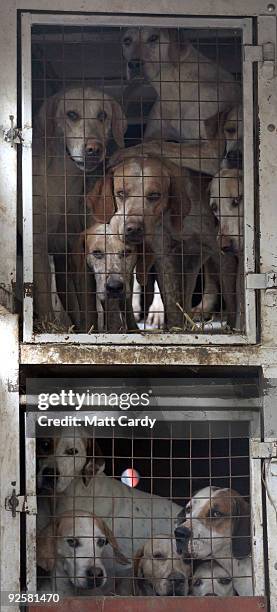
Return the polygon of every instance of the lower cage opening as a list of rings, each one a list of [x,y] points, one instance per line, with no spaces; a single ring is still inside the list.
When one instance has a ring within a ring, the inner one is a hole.
[[[38,502],[37,531],[37,567],[38,589],[40,593],[59,593],[61,597],[100,596],[104,595],[131,596],[250,596],[254,595],[251,543],[251,514],[249,440],[249,423],[242,421],[216,421],[186,420],[186,412],[174,413],[175,421],[157,420],[153,428],[143,426],[141,422],[134,426],[104,426],[68,429],[46,428],[37,440],[37,480]],[[122,417],[128,422],[129,414]]]

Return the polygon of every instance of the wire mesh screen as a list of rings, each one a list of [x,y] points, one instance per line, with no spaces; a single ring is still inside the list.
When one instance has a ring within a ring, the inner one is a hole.
[[[130,332],[161,329],[165,332],[232,332],[245,329],[244,283],[243,160],[241,30],[216,29],[84,27],[35,26],[32,31],[33,135],[33,179],[34,313],[36,330],[55,332]]]
[[[157,421],[152,429],[140,419],[131,424],[131,414],[120,416],[130,425],[110,427],[107,420],[96,427],[72,428],[44,428],[44,436],[37,439],[37,479],[38,497],[37,542],[38,586],[39,592],[58,593],[62,596],[128,595],[171,596],[213,596],[253,595],[250,525],[249,433],[247,422],[210,421],[202,422],[186,420],[186,415],[183,411],[174,422]],[[111,419],[102,413],[97,418]]]

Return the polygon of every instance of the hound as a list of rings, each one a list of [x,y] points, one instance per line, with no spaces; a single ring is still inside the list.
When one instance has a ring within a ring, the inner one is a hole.
[[[234,588],[232,578],[222,566],[213,561],[205,561],[207,562],[200,563],[193,575],[192,581],[191,594],[197,597],[209,596],[230,597],[236,595],[236,592]]]
[[[243,285],[244,277],[243,254],[244,238],[244,212],[243,189],[243,181],[242,172],[236,168],[231,169],[222,169],[219,174],[214,177],[209,187],[210,195],[210,207],[218,222],[218,229],[217,240],[223,253],[231,253],[235,255],[237,261],[236,280],[236,302],[237,306],[236,321],[235,327],[240,330],[244,322],[244,289]]]
[[[242,255],[243,249],[243,193],[242,172],[237,169],[223,169],[212,180],[209,188],[210,194],[210,206],[218,222],[218,233],[217,237],[221,248],[224,252],[234,252],[237,256]]]
[[[188,593],[188,580],[190,573],[190,565],[184,562],[177,553],[175,541],[166,535],[159,535],[147,541],[140,550],[136,553],[134,561],[135,591],[135,595],[150,596],[186,596]]]
[[[61,514],[65,511],[81,510],[91,512],[104,519],[113,532],[126,556],[131,559],[147,538],[151,538],[153,534],[160,533],[171,534],[173,523],[181,507],[165,498],[128,487],[118,480],[105,474],[105,462],[97,443],[93,442],[93,438],[89,438],[83,428],[79,428],[77,435],[73,437],[69,427],[68,435],[63,430],[55,440],[55,447],[49,446],[48,455],[42,456],[39,461],[38,481],[41,492],[47,488],[49,496],[53,499],[55,511]]]
[[[66,512],[57,516],[37,537],[37,565],[43,570],[51,573],[50,581],[52,585],[51,591],[64,596],[76,595],[76,593],[83,594],[88,590],[91,595],[94,589],[104,587],[107,581],[106,559],[108,554],[105,550],[108,544],[112,547],[114,558],[119,564],[127,565],[128,561],[123,555],[113,534],[104,521],[90,513],[83,512]]]
[[[84,264],[94,276],[96,285],[96,296],[98,303],[98,311],[103,309],[106,316],[105,323],[98,321],[98,331],[102,327],[108,331],[133,330],[137,329],[131,301],[133,273],[136,266],[136,273],[140,284],[144,285],[143,274],[143,260],[136,245],[132,244],[126,245],[124,241],[120,239],[115,228],[113,228],[113,218],[109,224],[96,224],[82,233],[77,246],[79,253],[75,253],[74,258],[77,278],[75,284],[83,282],[85,274]],[[90,303],[91,291],[87,292],[81,287],[79,295],[80,309],[84,319],[84,326],[86,326],[86,311],[90,312],[93,307]]]
[[[215,220],[209,205],[205,178],[193,174],[188,170],[182,175],[179,168],[175,165],[155,157],[128,158],[111,169],[103,181],[99,181],[90,195],[88,206],[96,219],[108,221],[114,215],[117,219],[118,234],[129,244],[145,243],[145,253],[152,251],[166,314],[166,321],[169,328],[176,327],[184,329],[184,317],[177,304],[182,305],[186,312],[191,310],[192,295],[194,290],[198,272],[209,256],[218,270],[220,258],[220,250],[216,238],[217,234]],[[235,272],[236,261],[232,254],[226,254],[221,262],[222,276],[222,289],[226,304],[227,315],[229,324],[234,327],[236,309]],[[148,272],[145,266],[145,284]]]
[[[195,494],[178,517],[178,525],[175,530],[175,534],[178,553],[182,555],[184,559],[189,558],[204,560],[214,559],[224,568],[233,579],[233,585],[238,595],[253,596],[252,569],[250,554],[251,550],[250,537],[250,514],[249,505],[240,494],[229,488],[206,487]]]
[[[51,292],[51,274],[48,256],[67,252],[64,245],[66,230],[65,220],[68,209],[73,213],[78,213],[78,201],[83,192],[84,175],[92,172],[105,158],[107,144],[112,134],[117,145],[121,147],[124,145],[124,134],[127,127],[127,122],[119,104],[112,98],[93,88],[86,86],[82,88],[68,88],[47,99],[43,104],[34,122],[33,157],[33,194],[34,230],[34,259],[35,313],[40,320],[51,320],[54,316]],[[60,235],[56,234],[61,217],[64,221],[63,226],[59,228]],[[65,265],[60,264],[60,268],[65,272]],[[59,276],[57,276],[57,286],[59,291]]]
[[[178,36],[178,31],[146,27],[142,29],[130,28],[123,34],[122,43],[123,55],[127,62],[127,79],[143,77],[150,81],[157,94],[157,98],[148,117],[145,138],[161,137],[165,140],[191,141],[209,138],[215,127],[218,115],[240,100],[240,85],[229,72],[213,61],[202,54],[187,41],[179,41]]]
[[[243,110],[241,104],[232,108],[227,115],[224,124],[224,134],[226,145],[225,155],[220,168],[226,168],[230,169],[235,168],[242,171],[243,153]]]

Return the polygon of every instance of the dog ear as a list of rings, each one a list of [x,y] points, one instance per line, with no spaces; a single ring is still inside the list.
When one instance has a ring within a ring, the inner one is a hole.
[[[114,552],[116,561],[123,565],[128,565],[131,563],[130,562],[125,556],[120,549],[117,541],[115,537],[105,522],[101,519],[96,519],[99,521],[101,529],[106,537]]]
[[[73,244],[72,252],[70,256],[70,267],[73,273],[77,275],[77,280],[83,272],[86,265],[86,261],[85,257],[86,251],[86,231],[83,231],[75,240]]]
[[[144,553],[144,549],[142,546],[136,553],[134,557],[133,565],[134,571],[134,577],[139,577],[141,574],[140,562],[143,557]]]
[[[59,103],[61,98],[61,94],[59,93],[51,96],[44,101],[41,106],[34,120],[36,136],[42,136],[47,138],[62,135],[63,131],[59,125],[57,121],[57,112]],[[56,143],[53,144],[56,146]]]
[[[115,100],[111,100],[112,114],[112,129],[113,137],[119,148],[124,148],[124,135],[126,131],[128,126],[126,117],[119,103]]]
[[[171,174],[170,181],[169,207],[170,213],[171,223],[173,228],[175,232],[181,233],[183,229],[183,221],[185,217],[189,214],[191,207],[191,202],[186,191],[185,186],[185,181],[184,177],[175,174]]]
[[[232,494],[234,495],[233,505],[234,525],[232,535],[233,535],[232,542],[232,553],[234,557],[238,559],[245,557],[249,555],[251,551],[250,530],[250,510],[249,505],[242,496],[240,496],[236,491]]]
[[[182,36],[181,31],[176,28],[174,29],[169,29],[168,32],[169,38],[168,57],[169,61],[175,65],[175,66],[179,66],[179,63],[184,60],[186,56],[186,51],[188,54],[190,47],[189,41],[184,40]]]
[[[56,535],[54,529],[54,522],[51,522],[38,534],[37,539],[37,565],[44,570],[48,572],[52,571],[55,565],[57,540]]]
[[[92,191],[87,194],[86,199],[86,203],[88,208],[91,212],[94,221],[105,224],[109,222],[116,210],[114,197],[113,194],[113,174],[110,172],[104,177],[98,180],[95,185]]]
[[[145,247],[145,253],[139,251],[136,266],[136,276],[138,283],[142,286],[146,286],[148,281],[148,276],[151,269],[155,261],[154,255],[149,246],[147,244]]]
[[[92,438],[87,438],[86,442],[87,444],[86,452],[87,456],[87,460],[85,465],[83,469],[83,478],[85,486],[89,486],[88,485],[92,477],[97,475],[103,473],[105,469],[105,460],[102,454],[102,452],[97,442]]]

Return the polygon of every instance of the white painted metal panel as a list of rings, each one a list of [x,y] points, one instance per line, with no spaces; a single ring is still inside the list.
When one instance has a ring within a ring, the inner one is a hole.
[[[10,128],[10,115],[14,116],[14,126],[17,120],[17,75],[16,68],[17,64],[16,55],[16,14],[12,3],[5,4],[1,3],[0,10],[1,33],[0,40],[0,79],[1,83],[0,102],[0,199],[1,233],[0,281],[0,303],[12,311],[13,301],[12,297],[13,285],[16,280],[16,215],[17,161],[17,154],[16,147],[12,148],[10,143],[4,141],[4,132]]]
[[[11,495],[14,488],[18,494],[20,490],[19,471],[19,396],[18,389],[19,367],[18,340],[18,321],[17,316],[9,314],[2,306],[0,312],[0,361],[1,365],[0,386],[0,480],[1,484],[0,491],[0,548],[1,552],[0,559],[0,588],[3,596],[10,592],[20,592],[20,516],[18,512],[14,518],[11,513],[5,509],[5,499]],[[16,607],[4,606],[0,609],[4,612],[19,609]]]

